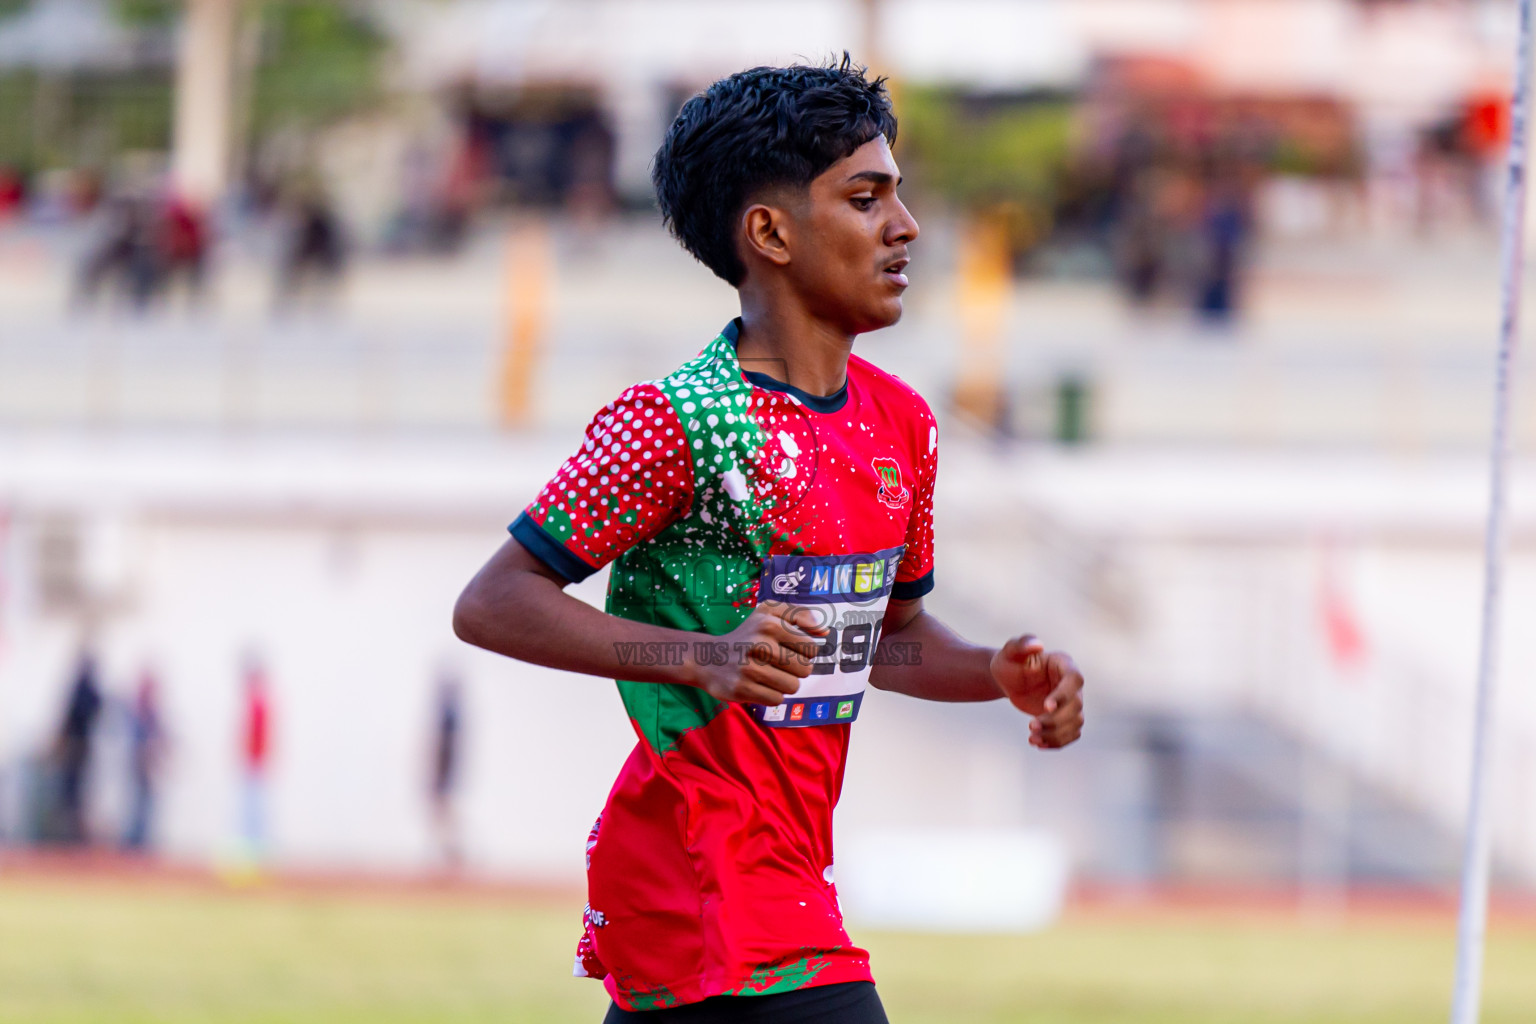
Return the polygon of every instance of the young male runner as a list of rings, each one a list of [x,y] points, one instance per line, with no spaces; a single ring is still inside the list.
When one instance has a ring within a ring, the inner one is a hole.
[[[851,731],[866,684],[940,702],[1006,699],[1032,717],[1030,743],[1050,749],[1075,741],[1082,727],[1081,677],[1070,659],[1020,635],[996,650],[968,644],[922,608],[933,585],[931,506],[936,470],[936,426],[926,403],[910,387],[850,352],[856,336],[897,322],[916,223],[896,195],[900,176],[889,147],[897,127],[882,80],[871,81],[845,57],[838,67],[753,68],[718,82],[683,106],[655,160],[654,179],[665,220],[684,247],[740,292],[741,314],[695,358],[664,378],[632,386],[593,418],[583,444],[510,527],[512,536],[468,585],[455,610],[454,629],[467,642],[535,664],[614,678],[639,739],[587,840],[589,899],[575,973],[603,979],[613,1001],[607,1021],[885,1022],[865,951],[850,942],[835,898],[832,827]],[[606,615],[562,590],[612,563]]]

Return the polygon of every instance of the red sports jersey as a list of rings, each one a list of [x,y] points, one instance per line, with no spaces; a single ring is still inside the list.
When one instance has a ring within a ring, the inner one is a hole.
[[[871,667],[887,600],[918,598],[933,587],[931,506],[936,467],[936,425],[927,404],[911,387],[854,355],[844,388],[831,397],[812,396],[737,363],[735,321],[698,356],[665,379],[633,386],[595,416],[583,444],[510,528],[522,545],[574,582],[612,562],[607,609],[614,614],[700,634],[702,656],[741,656],[705,639],[737,627],[762,596],[815,607],[830,631],[801,690],[780,707],[729,704],[690,686],[617,682],[639,739],[587,841],[589,902],[575,973],[602,978],[619,1007],[643,1009],[694,1002],[712,996],[765,994],[809,986],[870,979],[868,957],[845,933],[833,882],[832,814],[841,788],[850,732]],[[666,653],[635,650],[636,659]]]

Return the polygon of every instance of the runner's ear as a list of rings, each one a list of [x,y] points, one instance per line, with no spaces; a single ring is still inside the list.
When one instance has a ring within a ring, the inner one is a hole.
[[[790,261],[786,220],[783,209],[763,203],[753,203],[744,210],[741,223],[747,258],[746,262],[751,263],[753,256],[779,266],[787,266]]]

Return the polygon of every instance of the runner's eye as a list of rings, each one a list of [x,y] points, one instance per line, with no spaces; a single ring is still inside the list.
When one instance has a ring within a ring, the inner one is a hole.
[[[876,201],[873,197],[863,196],[854,197],[851,201],[854,206],[861,211],[867,211],[871,209]]]

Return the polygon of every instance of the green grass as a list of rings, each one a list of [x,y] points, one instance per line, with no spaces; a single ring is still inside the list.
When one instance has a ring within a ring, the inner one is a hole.
[[[581,1022],[598,1023],[607,1002],[598,985],[568,977],[580,908],[465,896],[311,894],[272,890],[222,890],[151,883],[47,880],[0,876],[0,1022],[328,1022]],[[1445,1020],[1451,960],[1450,923],[1405,917],[1356,920],[1337,926],[1311,924],[1273,913],[1243,921],[1204,915],[1082,916],[1037,936],[998,938],[858,934],[870,946],[882,993],[894,1024],[969,1022],[1211,1024],[1217,1022],[1407,1024]],[[1536,929],[1498,928],[1490,940],[1485,1022],[1536,1021]]]

